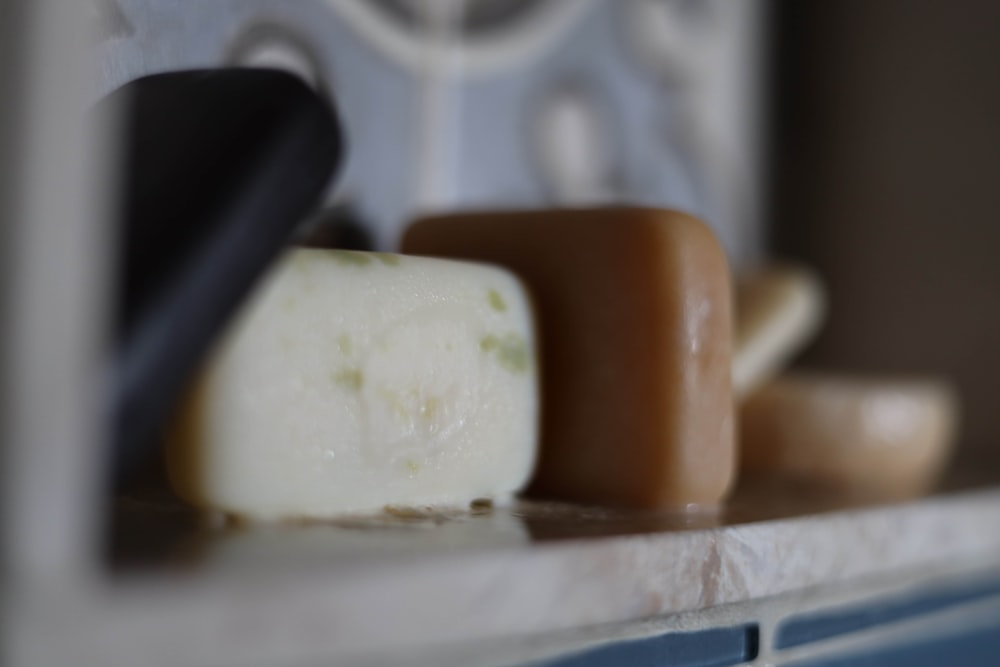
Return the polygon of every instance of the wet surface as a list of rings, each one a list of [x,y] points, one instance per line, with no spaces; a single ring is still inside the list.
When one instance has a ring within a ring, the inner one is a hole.
[[[824,488],[808,482],[765,478],[744,478],[730,501],[718,508],[689,508],[672,511],[637,511],[524,499],[509,507],[474,506],[466,510],[436,511],[391,511],[324,522],[257,524],[240,523],[219,515],[204,515],[184,505],[158,482],[113,502],[106,559],[113,573],[166,569],[245,568],[319,564],[334,561],[396,560],[431,554],[525,548],[534,543],[607,538],[668,532],[703,530],[910,502],[920,496],[891,497],[869,490]],[[1000,481],[999,466],[975,461],[961,462],[929,495],[997,486]]]

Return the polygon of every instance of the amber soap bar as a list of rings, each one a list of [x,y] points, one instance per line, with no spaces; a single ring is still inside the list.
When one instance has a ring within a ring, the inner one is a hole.
[[[743,404],[741,414],[741,452],[743,469],[752,473],[777,474],[820,483],[833,488],[872,488],[895,496],[925,491],[937,480],[951,453],[958,421],[958,403],[955,392],[946,382],[930,379],[859,377],[801,373],[785,375],[764,386]]]
[[[542,439],[538,468],[530,491],[536,495],[573,501],[650,508],[714,505],[726,495],[734,474],[733,397],[731,386],[731,309],[730,276],[723,250],[711,230],[699,220],[681,213],[639,208],[598,209],[453,215],[424,219],[409,227],[403,242],[404,252],[485,261],[509,268],[526,282],[537,304],[542,363]]]

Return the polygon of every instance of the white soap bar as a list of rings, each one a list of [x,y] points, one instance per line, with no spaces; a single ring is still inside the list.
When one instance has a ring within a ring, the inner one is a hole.
[[[486,265],[376,253],[302,249],[289,252],[250,302],[183,406],[168,438],[168,470],[177,494],[195,505],[252,519],[317,518],[386,508],[464,506],[479,498],[502,502],[527,483],[536,457],[539,403],[534,334],[529,300],[520,282],[507,271]]]

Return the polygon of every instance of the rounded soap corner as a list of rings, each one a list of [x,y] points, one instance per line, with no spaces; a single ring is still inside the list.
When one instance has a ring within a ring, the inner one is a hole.
[[[709,223],[696,215],[685,211],[674,209],[635,208],[631,214],[641,222],[653,228],[658,232],[657,236],[662,243],[674,245],[680,240],[686,240],[685,246],[696,245],[716,256],[724,262],[727,273],[730,273],[729,258],[721,239]]]
[[[659,225],[663,224],[700,226],[709,227],[707,223],[699,217],[692,213],[681,209],[671,208],[664,208],[649,206],[629,206],[621,208],[622,212],[646,222]]]

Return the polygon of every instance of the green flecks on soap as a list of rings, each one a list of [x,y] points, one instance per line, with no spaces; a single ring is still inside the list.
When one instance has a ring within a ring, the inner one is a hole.
[[[527,371],[531,363],[531,357],[527,343],[523,337],[515,333],[510,333],[502,337],[490,335],[483,338],[480,343],[480,349],[487,354],[495,354],[501,366],[514,373],[522,373]]]
[[[382,252],[371,253],[375,256],[374,257],[387,266],[399,266],[401,261],[399,256],[395,254]]]
[[[343,265],[352,266],[369,266],[372,262],[372,257],[367,253],[354,251],[338,250],[334,250],[330,252],[332,258],[337,262]]]
[[[416,474],[420,471],[421,467],[419,463],[411,459],[407,459],[406,464],[411,476]]]
[[[347,389],[354,391],[360,391],[364,383],[364,375],[359,369],[353,368],[345,368],[333,374],[333,381],[337,384]]]
[[[393,412],[402,421],[407,422],[411,420],[410,412],[397,392],[388,389],[382,388],[379,392]]]
[[[420,407],[420,416],[427,421],[434,421],[437,417],[440,407],[440,399],[436,397],[431,397],[424,400]]]
[[[337,344],[339,349],[342,354],[346,355],[350,355],[352,351],[352,340],[349,334],[341,334],[337,339]]]
[[[498,291],[490,288],[488,295],[490,306],[495,310],[499,312],[505,312],[507,309],[507,305],[505,301]]]

